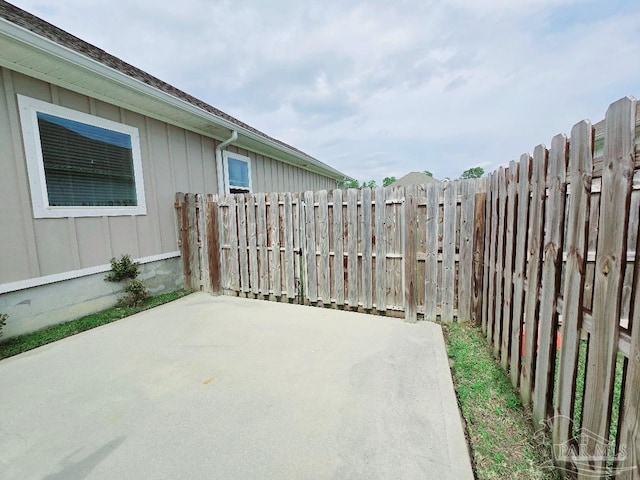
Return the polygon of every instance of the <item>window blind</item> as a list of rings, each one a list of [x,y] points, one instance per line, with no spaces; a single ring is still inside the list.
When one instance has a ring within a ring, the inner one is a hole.
[[[127,134],[59,117],[37,111],[37,115],[49,203],[50,206],[137,206],[137,201],[131,142],[131,137]]]

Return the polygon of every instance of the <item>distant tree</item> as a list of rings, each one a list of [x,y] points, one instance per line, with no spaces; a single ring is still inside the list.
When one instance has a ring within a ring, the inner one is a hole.
[[[484,169],[481,167],[474,167],[464,171],[460,177],[460,179],[464,179],[481,178],[484,173]]]
[[[426,169],[423,173],[428,176],[430,177],[434,177],[433,176],[432,172],[431,172],[427,170]]]
[[[396,181],[396,177],[395,176],[391,176],[389,177],[385,177],[383,180],[383,186],[386,187],[390,185]]]
[[[364,181],[363,180],[361,184],[358,180],[343,180],[338,182],[338,188],[342,189],[359,188],[357,189],[364,188],[374,188],[377,186],[375,180]]]
[[[348,180],[344,180],[338,181],[338,188],[342,189],[355,188],[360,188],[360,183],[356,180]]]

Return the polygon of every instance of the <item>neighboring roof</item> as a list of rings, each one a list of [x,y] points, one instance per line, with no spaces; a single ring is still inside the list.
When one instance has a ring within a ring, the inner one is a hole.
[[[389,186],[394,187],[403,187],[413,185],[419,185],[431,183],[435,183],[439,182],[438,180],[421,172],[410,172],[396,181]]]
[[[104,100],[165,121],[175,118],[179,125],[222,140],[228,138],[232,130],[237,130],[239,135],[237,145],[337,179],[345,178],[344,174],[292,146],[270,136],[177,88],[33,15],[5,1],[0,0],[0,66],[4,66],[84,94],[92,93]],[[132,88],[145,97],[136,102],[131,93]],[[68,68],[61,69],[59,64],[53,68],[52,63],[69,63]],[[171,113],[167,106],[185,111]],[[209,121],[209,125],[201,123],[203,116]],[[134,81],[122,81],[123,75]],[[39,41],[35,35],[49,42]],[[156,103],[165,102],[164,108]],[[150,94],[149,87],[155,91]],[[84,61],[76,57],[83,56]],[[172,97],[174,102],[165,97]],[[20,29],[12,28],[12,24]]]

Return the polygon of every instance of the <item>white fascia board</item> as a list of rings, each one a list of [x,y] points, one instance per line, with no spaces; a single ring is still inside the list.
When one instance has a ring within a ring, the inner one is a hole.
[[[297,158],[302,162],[313,166],[333,178],[340,179],[344,178],[344,174],[333,168],[317,160],[255,133],[225,119],[185,101],[171,95],[99,62],[17,25],[3,18],[0,18],[0,32],[8,37],[36,48],[48,54],[85,69],[98,74],[120,85],[131,89],[177,108],[188,112],[230,130],[235,130],[246,137]]]

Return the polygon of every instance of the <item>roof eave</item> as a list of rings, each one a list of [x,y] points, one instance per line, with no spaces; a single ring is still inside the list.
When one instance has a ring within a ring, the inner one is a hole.
[[[161,90],[129,76],[115,69],[17,25],[0,17],[0,34],[74,66],[90,74],[97,75],[123,88],[130,90],[211,123],[226,130],[229,135],[232,130],[236,130],[240,136],[235,144],[242,148],[273,157],[281,161],[339,180],[346,177],[343,173],[304,153],[257,134],[232,122]],[[44,72],[37,72],[28,67],[20,68],[19,64],[0,61],[0,64],[80,93],[87,94],[87,89],[62,80]],[[166,122],[172,123],[170,118],[162,117],[144,108],[137,108],[129,102],[119,102],[117,98],[101,95],[100,99],[125,107]],[[199,128],[192,128],[183,121],[175,124],[201,134],[224,141],[224,135],[206,132]]]

